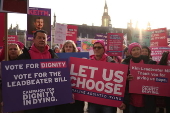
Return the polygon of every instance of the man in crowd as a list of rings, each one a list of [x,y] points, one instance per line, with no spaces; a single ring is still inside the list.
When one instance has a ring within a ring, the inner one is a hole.
[[[49,46],[47,44],[47,33],[45,31],[41,30],[38,30],[34,33],[33,38],[33,42],[32,46],[28,49],[25,48],[23,51],[23,55],[22,53],[18,58],[18,60],[27,59],[49,59],[58,58],[58,55],[57,57],[53,50],[49,49]],[[28,110],[24,112],[28,113],[55,113],[55,106],[51,106],[49,107],[34,109]]]

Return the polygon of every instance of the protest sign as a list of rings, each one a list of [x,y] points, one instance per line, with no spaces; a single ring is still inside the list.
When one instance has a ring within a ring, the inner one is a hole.
[[[67,25],[65,24],[56,23],[55,28],[55,34],[54,43],[60,44],[64,44],[64,43],[66,40],[67,29]]]
[[[98,40],[104,41],[105,40],[97,39],[80,39],[81,43],[81,52],[89,52],[90,55],[93,55],[94,54],[93,50],[93,46],[94,42],[96,42]]]
[[[105,34],[96,34],[95,37],[95,39],[100,39],[104,40],[104,43],[106,47],[107,45],[107,35]]]
[[[16,43],[14,42],[18,41],[18,36],[16,35],[8,35],[8,44],[12,43]]]
[[[150,47],[157,47],[164,46],[168,46],[167,37],[167,29],[165,28],[161,28],[159,29],[153,29],[152,32],[151,38]]]
[[[64,59],[42,59],[38,60],[30,60],[8,61],[3,61],[2,64],[2,81],[3,87],[2,85],[4,112],[11,112],[30,109],[38,108],[57,105],[60,104],[64,104],[72,102],[72,95],[69,71],[68,64],[68,60]]]
[[[48,41],[51,41],[51,9],[40,8],[30,7],[29,8],[29,14],[27,16],[27,41],[32,41],[33,39],[33,32],[34,34],[36,30],[42,30],[46,31],[48,35],[47,38],[48,36]]]
[[[81,41],[77,41],[76,43],[77,47],[81,47]]]
[[[170,53],[170,47],[164,46],[166,47],[150,47],[151,51],[152,60],[157,61],[158,64],[161,58],[162,58],[162,54],[166,51],[169,51]],[[170,59],[168,59],[168,65],[170,65]]]
[[[87,52],[91,50],[93,50],[93,46],[94,42],[95,42],[100,39],[80,39],[81,43],[82,52]]]
[[[128,66],[123,64],[112,63],[97,61],[85,59],[75,58],[71,57],[70,60],[70,72],[71,78],[72,90],[74,94],[75,99],[78,100],[85,101],[98,104],[109,106],[118,107],[121,105],[123,100],[127,74]]]
[[[89,52],[79,52],[75,53],[56,53],[59,58],[68,58],[73,57],[82,58],[89,59]]]
[[[110,56],[122,56],[123,44],[123,33],[108,33],[107,38],[107,54]]]
[[[149,64],[133,63],[132,63],[130,67],[130,71],[134,78],[131,82],[130,80],[130,87],[129,92],[132,93],[142,94],[153,95],[162,96],[166,96],[170,97],[170,91],[169,93],[170,87],[166,87],[170,85],[170,81],[169,83],[170,77],[169,75],[170,71],[170,67],[168,66],[153,65]]]
[[[75,42],[76,44],[77,38],[77,29],[78,27],[74,25],[67,25],[67,31],[66,40],[71,40]]]

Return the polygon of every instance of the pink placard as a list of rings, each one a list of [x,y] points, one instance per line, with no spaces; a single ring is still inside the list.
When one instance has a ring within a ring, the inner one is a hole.
[[[131,82],[130,80],[130,87],[129,92],[132,93],[142,94],[151,95],[165,96],[169,96],[170,98],[170,87],[168,87],[170,84],[169,79],[170,81],[170,75],[169,77],[170,70],[170,66],[153,65],[149,64],[133,63],[131,63],[130,70],[131,74],[135,77],[134,78]]]
[[[73,25],[67,25],[67,31],[66,40],[71,40],[75,42],[76,44],[77,38],[77,31],[78,27]]]
[[[8,35],[8,44],[12,43],[16,43],[14,42],[18,41],[18,36],[16,35]]]
[[[70,72],[71,76],[72,90],[74,94],[75,99],[78,100],[85,101],[98,104],[109,106],[119,107],[121,104],[123,100],[127,74],[128,66],[123,64],[112,63],[97,61],[85,59],[77,58],[70,57]]]
[[[153,29],[152,32],[150,44],[150,47],[155,47],[168,46],[167,37],[167,29],[165,28],[162,28],[158,29]]]

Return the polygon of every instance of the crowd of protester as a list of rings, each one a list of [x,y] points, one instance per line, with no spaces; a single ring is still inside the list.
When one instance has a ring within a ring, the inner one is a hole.
[[[75,41],[67,40],[63,45],[61,49],[58,44],[52,50],[47,44],[47,34],[44,30],[39,30],[34,33],[33,42],[33,43],[31,47],[27,48],[20,42],[13,43],[8,45],[8,57],[9,61],[17,60],[38,59],[58,59],[58,57],[56,53],[64,53],[81,52],[81,48],[76,46],[74,42]],[[124,46],[123,51],[123,56],[108,56],[106,53],[106,49],[104,44],[103,41],[96,41],[93,45],[93,47],[94,55],[91,55],[89,60],[92,60],[105,62],[125,64],[129,66],[132,63],[148,64],[157,65],[167,65],[167,58],[169,54],[169,52],[164,52],[161,59],[159,63],[156,63],[158,62],[152,60],[151,51],[148,46],[143,46],[143,47],[138,43],[135,42],[130,44],[126,47],[127,46]],[[128,71],[126,86],[125,90],[124,99],[122,103],[119,108],[121,111],[122,109],[124,113],[156,113],[156,108],[159,108],[159,113],[164,113],[164,108],[166,108],[166,113],[170,113],[170,97],[162,97],[150,95],[137,94],[133,94],[129,93],[129,82],[133,80],[134,76],[132,75],[130,71]],[[34,109],[22,111],[14,112],[12,113],[84,113],[84,102],[82,101],[76,100],[71,103],[60,105],[53,106]],[[88,113],[116,113],[118,108],[109,106],[101,105],[93,103],[88,103]],[[2,85],[1,83],[0,97],[1,105],[0,110],[1,108],[1,112],[3,112],[2,108],[3,104],[2,91]],[[3,61],[5,58],[5,50],[3,49],[0,56],[0,60]],[[74,96],[73,94],[73,98],[74,100]]]

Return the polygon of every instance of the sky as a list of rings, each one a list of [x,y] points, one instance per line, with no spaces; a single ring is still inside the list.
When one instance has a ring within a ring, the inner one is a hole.
[[[133,24],[134,28],[136,26],[136,22],[138,22],[138,27],[141,28],[145,28],[147,27],[147,23],[150,22],[151,26],[152,29],[168,27],[166,28],[170,29],[169,3],[168,0],[115,0],[106,0],[108,8],[108,12],[111,18],[112,26],[116,28],[127,28],[127,23],[131,20]],[[56,22],[58,23],[73,24],[77,24],[81,25],[84,24],[97,26],[101,26],[102,21],[101,21],[104,10],[105,0],[29,0],[29,6],[31,7],[50,8],[52,12],[51,13],[51,23],[53,23],[53,17],[55,12],[56,18]],[[8,29],[12,23],[13,27],[17,24],[19,24],[19,28],[22,29],[26,30],[27,28],[27,15],[25,14],[9,13],[8,16]]]

